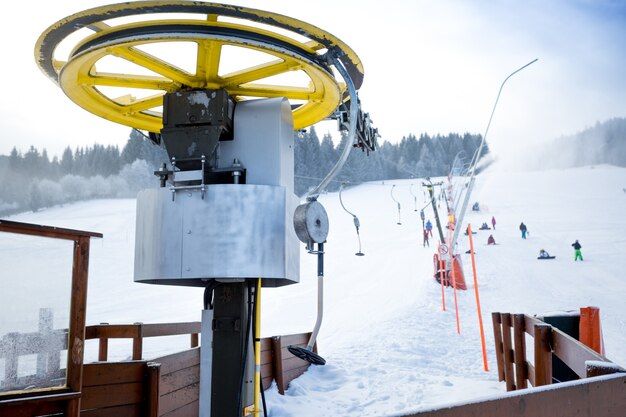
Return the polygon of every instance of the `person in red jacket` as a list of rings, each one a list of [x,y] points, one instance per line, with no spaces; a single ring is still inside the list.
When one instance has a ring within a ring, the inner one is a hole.
[[[496,229],[496,220],[494,216],[492,216],[491,222],[494,230]]]
[[[494,238],[493,235],[490,235],[488,238],[487,244],[490,245],[495,245],[496,243]]]

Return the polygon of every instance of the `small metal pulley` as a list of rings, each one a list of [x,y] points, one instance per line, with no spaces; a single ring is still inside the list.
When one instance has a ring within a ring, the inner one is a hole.
[[[314,243],[322,243],[326,241],[329,229],[329,222],[327,214],[323,206],[318,201],[314,200],[297,206],[294,215],[294,226],[296,234],[303,243],[307,244],[307,248],[312,249]]]

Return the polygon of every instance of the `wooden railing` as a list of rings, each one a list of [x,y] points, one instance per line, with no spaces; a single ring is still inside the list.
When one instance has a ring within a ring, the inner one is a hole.
[[[143,355],[143,339],[149,337],[157,337],[179,335],[190,335],[190,348],[199,346],[199,335],[201,326],[200,322],[183,322],[181,323],[167,323],[145,324],[141,323],[112,325],[107,323],[102,323],[98,325],[87,326],[85,330],[85,338],[88,340],[95,339],[99,339],[99,344],[98,361],[108,361],[108,343],[109,339],[132,339],[132,360],[141,360]]]
[[[625,371],[604,357],[560,330],[536,318],[522,314],[496,313],[492,314],[499,381],[505,381],[507,391],[528,388],[527,380],[533,387],[551,384],[553,380],[552,367],[553,355],[557,357],[566,365],[580,378]],[[530,335],[534,340],[532,348],[533,364],[527,360],[526,334]]]

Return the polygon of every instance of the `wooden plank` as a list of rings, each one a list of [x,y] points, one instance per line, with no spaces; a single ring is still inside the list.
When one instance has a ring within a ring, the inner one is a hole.
[[[515,384],[515,378],[513,368],[513,353],[511,335],[511,315],[508,313],[503,313],[501,316],[503,343],[503,350],[504,368],[505,382],[507,391],[511,391],[516,389]]]
[[[141,403],[143,400],[143,383],[125,383],[99,386],[84,387],[82,399],[82,409],[101,408],[115,406]]]
[[[284,372],[288,371],[292,369],[299,368],[303,366],[310,366],[309,362],[303,360],[290,354],[290,357],[283,357],[282,365]]]
[[[534,387],[551,384],[552,380],[552,351],[550,347],[551,343],[552,326],[545,324],[535,325],[534,332],[534,356],[535,376]]]
[[[26,403],[12,406],[4,405],[0,401],[0,416],[5,417],[28,417],[63,413],[65,409],[65,402]]]
[[[503,346],[502,338],[501,319],[501,313],[497,312],[492,312],[492,319],[494,334],[495,350],[497,363],[498,377],[498,381],[505,381],[504,369]]]
[[[268,377],[272,378],[272,380],[274,376],[273,373],[273,363],[267,363],[261,365],[261,373],[263,378]]]
[[[141,404],[130,404],[128,405],[102,408],[85,410],[81,410],[80,417],[144,417],[144,413],[142,412],[142,408],[143,408]]]
[[[161,375],[165,375],[175,371],[197,365],[200,363],[200,348],[194,348],[185,351],[179,352],[169,355],[151,360],[150,362],[159,363],[161,364]]]
[[[262,352],[267,351],[272,351],[272,339],[271,337],[267,337],[265,338],[261,338],[261,342],[260,343]]]
[[[534,386],[536,378],[535,373],[535,369],[533,365],[527,362],[526,364],[526,368],[527,376],[529,383],[533,386]]]
[[[267,350],[265,351],[261,351],[260,362],[262,365],[267,364],[272,362],[273,358],[273,353],[271,350]]]
[[[199,401],[194,401],[183,406],[177,409],[171,411],[165,414],[161,415],[161,417],[197,417],[199,414]]]
[[[600,362],[594,361],[586,363],[587,373],[587,378],[613,374],[616,373],[626,373],[626,369],[625,369],[618,365],[610,362]]]
[[[522,389],[527,388],[526,356],[525,341],[524,318],[524,314],[515,314],[513,317],[514,351],[515,377],[516,389]]]
[[[525,320],[524,326],[526,333],[534,337],[534,326],[537,325],[542,325],[546,324],[546,323],[534,317],[528,316],[529,315],[524,315],[524,322]]]
[[[201,329],[201,322],[181,322],[179,323],[165,323],[147,324],[143,324],[142,332],[142,336],[146,337],[167,336],[200,333]]]
[[[311,333],[300,333],[302,334],[297,334],[285,335],[281,336],[281,341],[283,347],[287,347],[291,345],[296,345],[305,346],[307,345],[311,335]]]
[[[67,392],[67,391],[55,393],[50,393],[47,391],[39,395],[37,393],[31,392],[4,395],[0,397],[0,410],[4,407],[11,407],[23,405],[30,403],[50,403],[80,398],[81,394],[76,392]]]
[[[273,381],[273,377],[270,376],[266,377],[265,376],[262,378],[262,382],[263,390],[265,391],[269,389],[270,388]]]
[[[94,237],[101,238],[104,236],[101,233],[70,229],[27,223],[4,220],[0,220],[0,231],[19,234],[30,235],[69,240],[75,240],[80,237]]]
[[[159,402],[159,415],[163,415],[193,402],[198,401],[199,397],[199,383],[188,386],[176,391],[168,393],[160,397]]]
[[[137,382],[143,381],[146,364],[145,362],[106,362],[102,363],[90,363],[84,365],[84,372],[83,387],[92,386]]]
[[[464,404],[446,405],[439,409],[418,412],[404,417],[483,417],[487,416],[510,417],[541,417],[545,416],[556,417],[589,416],[598,417],[622,417],[626,408],[626,396],[623,391],[626,384],[626,374],[615,374],[615,376],[608,376],[583,380],[566,382],[554,385],[548,389],[524,390],[497,396],[487,399]]]
[[[141,336],[141,326],[137,324],[110,324],[108,325],[98,325],[88,326],[86,329],[86,335],[87,339],[106,338],[135,338]]]
[[[581,378],[586,378],[586,370],[585,361],[589,360],[600,361],[607,361],[607,359],[585,345],[561,331],[553,327],[552,338],[552,344],[555,355],[560,359]]]
[[[180,370],[161,376],[160,381],[159,394],[161,396],[193,384],[198,384],[200,380],[200,366],[196,365],[188,368],[184,368]]]

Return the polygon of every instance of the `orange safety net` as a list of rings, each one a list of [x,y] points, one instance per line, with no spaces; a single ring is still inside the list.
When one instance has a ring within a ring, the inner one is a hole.
[[[443,284],[446,286],[452,286],[452,271],[447,269],[447,264],[445,259],[440,259],[437,253],[435,253],[433,259],[435,272],[434,277],[438,283],[440,283],[443,275]],[[460,256],[456,254],[453,259],[452,268],[454,268],[454,275],[456,283],[456,289],[463,290],[467,290],[467,286],[465,281],[462,267],[460,261]]]

